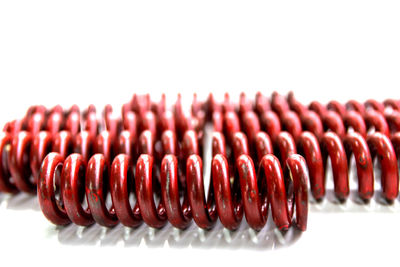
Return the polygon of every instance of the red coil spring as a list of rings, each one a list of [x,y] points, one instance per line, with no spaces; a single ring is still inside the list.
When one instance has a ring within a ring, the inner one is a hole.
[[[286,229],[291,225],[295,204],[296,208],[296,225],[302,230],[306,230],[308,199],[308,176],[304,159],[298,155],[290,155],[286,161],[286,173],[284,177],[279,160],[271,154],[264,155],[260,161],[260,167],[256,169],[252,159],[246,152],[247,146],[244,134],[236,133],[234,137],[236,161],[230,165],[224,151],[225,147],[223,134],[217,132],[213,138],[213,157],[212,161],[210,189],[206,201],[203,177],[202,159],[199,155],[198,140],[195,131],[186,131],[178,147],[174,131],[165,131],[162,135],[163,157],[160,165],[155,164],[158,158],[151,154],[141,154],[134,166],[130,156],[121,153],[113,160],[109,171],[107,161],[102,154],[95,154],[89,161],[87,165],[80,155],[74,153],[65,159],[60,154],[52,153],[45,158],[40,175],[38,189],[39,202],[47,218],[54,223],[63,225],[72,222],[81,225],[88,225],[96,222],[104,226],[111,227],[119,222],[130,227],[135,227],[143,221],[151,227],[160,228],[168,221],[175,227],[183,229],[187,227],[192,218],[199,227],[207,229],[211,228],[218,217],[226,228],[233,230],[238,227],[244,214],[250,226],[258,231],[266,224],[268,208],[270,204],[274,223],[281,229]],[[108,190],[111,194],[112,206],[107,208],[105,200]],[[134,191],[136,202],[133,206],[129,200],[131,191]],[[82,200],[86,194],[88,205],[87,209],[82,208]],[[54,182],[58,184],[60,195],[58,200],[54,189]],[[156,206],[153,194],[160,196],[160,202]],[[61,167],[59,182],[54,180]]]
[[[297,152],[305,157],[309,171],[312,196],[317,200],[321,200],[325,196],[326,170],[327,157],[330,157],[333,171],[335,196],[341,201],[345,201],[349,194],[349,178],[348,174],[351,154],[355,155],[359,187],[358,191],[360,198],[366,201],[370,200],[374,192],[373,158],[377,158],[382,170],[381,174],[382,192],[385,199],[390,203],[398,197],[398,187],[399,181],[397,159],[399,152],[399,141],[400,135],[397,131],[398,122],[400,118],[398,111],[398,102],[389,99],[382,104],[376,101],[370,100],[366,102],[365,107],[355,101],[349,101],[348,110],[336,102],[331,102],[328,106],[329,110],[316,102],[311,102],[309,110],[295,99],[293,93],[289,94],[287,99],[274,92],[270,100],[259,93],[253,103],[242,94],[237,108],[232,104],[227,95],[224,104],[217,104],[211,97],[210,105],[215,111],[213,117],[214,128],[221,129],[226,126],[228,133],[243,130],[251,140],[260,129],[268,134],[273,142],[280,139],[282,130],[286,130],[292,135],[294,142],[291,147],[293,153]],[[371,128],[375,129],[373,133],[367,134]],[[275,148],[277,154],[283,148]],[[385,111],[385,105],[391,108]]]
[[[189,114],[183,111],[180,95],[171,112],[166,107],[165,96],[157,103],[152,102],[149,96],[134,96],[131,101],[123,106],[121,118],[113,117],[111,106],[105,107],[103,128],[108,129],[99,133],[102,123],[97,120],[94,106],[84,111],[82,123],[77,106],[64,113],[59,106],[47,112],[43,107],[31,108],[24,119],[7,124],[1,139],[0,191],[11,192],[23,191],[34,192],[38,178],[38,195],[42,209],[49,220],[57,224],[74,223],[87,226],[95,222],[110,227],[120,222],[126,226],[135,227],[143,221],[153,227],[160,228],[168,221],[177,228],[185,229],[192,220],[201,228],[210,229],[218,217],[226,228],[235,230],[244,216],[251,227],[258,230],[265,226],[269,205],[275,223],[279,229],[287,229],[291,224],[294,211],[296,206],[296,226],[305,231],[307,218],[307,182],[309,178],[312,196],[319,201],[325,196],[327,158],[331,159],[335,196],[342,202],[349,196],[349,168],[351,153],[355,158],[358,180],[358,192],[361,199],[367,202],[374,194],[373,158],[377,158],[381,167],[382,194],[389,203],[397,199],[399,182],[397,160],[400,149],[400,103],[391,99],[381,103],[370,99],[364,105],[350,100],[345,106],[332,100],[326,107],[315,101],[307,107],[298,102],[291,92],[286,98],[274,92],[270,99],[258,93],[253,102],[242,94],[238,103],[231,102],[227,94],[223,103],[217,103],[211,94],[204,104],[194,97]],[[203,178],[202,143],[206,121],[213,122],[212,153],[210,187],[206,195]],[[111,205],[105,204],[108,191],[111,196]],[[154,194],[160,199],[159,204],[155,204]],[[81,205],[86,196],[88,207]],[[44,158],[40,173],[39,166]],[[136,201],[129,200],[133,195]]]
[[[102,153],[110,160],[116,154],[130,150],[136,155],[140,145],[140,141],[144,138],[139,135],[147,129],[154,135],[166,129],[171,129],[181,136],[185,130],[193,129],[199,132],[199,138],[201,138],[201,131],[204,120],[201,115],[202,111],[196,111],[196,117],[183,113],[179,97],[175,105],[175,112],[165,111],[165,96],[157,103],[150,102],[149,96],[134,96],[130,103],[123,106],[121,119],[114,115],[111,106],[105,106],[102,119],[97,119],[96,110],[92,105],[81,114],[78,107],[74,106],[65,113],[59,105],[48,111],[44,106],[35,106],[30,108],[23,119],[10,122],[5,125],[3,131],[0,135],[0,155],[1,159],[0,170],[0,192],[15,193],[22,191],[30,193],[35,193],[40,166],[45,156],[50,152],[58,152],[65,157],[74,152],[82,154],[86,161],[95,153]],[[157,153],[158,143],[155,147]]]

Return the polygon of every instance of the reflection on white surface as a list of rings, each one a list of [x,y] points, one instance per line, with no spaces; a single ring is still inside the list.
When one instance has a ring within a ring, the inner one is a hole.
[[[284,233],[277,229],[270,215],[266,226],[260,231],[255,231],[249,227],[244,218],[238,230],[230,231],[223,227],[218,221],[213,229],[208,231],[199,228],[193,223],[185,230],[179,230],[168,224],[163,229],[155,229],[143,224],[137,228],[129,228],[119,225],[113,228],[107,228],[96,225],[88,227],[81,227],[72,224],[64,227],[55,226],[44,220],[48,224],[46,234],[48,238],[56,238],[60,244],[69,245],[108,246],[141,247],[163,247],[178,248],[187,247],[207,249],[213,248],[230,249],[272,250],[290,246],[296,243],[305,234],[293,227]],[[380,200],[380,192],[376,192],[374,198],[366,205],[353,200],[357,199],[357,190],[352,190],[348,201],[340,204],[335,201],[333,190],[328,188],[326,198],[320,203],[311,202],[309,208],[311,218],[313,214],[350,213],[394,213],[400,211],[400,206],[397,201],[391,205],[384,205]],[[23,193],[15,195],[0,195],[0,208],[15,213],[25,213],[27,209],[43,217],[36,197]],[[311,219],[309,225],[313,223]]]
[[[59,227],[55,233],[60,243],[70,245],[99,245],[104,246],[115,245],[119,243],[126,247],[137,247],[141,246],[152,247],[165,247],[180,248],[184,247],[203,248],[216,248],[237,249],[241,248],[262,250],[269,249],[275,249],[288,246],[297,241],[301,234],[299,230],[293,228],[285,233],[281,232],[274,227],[267,226],[262,230],[258,232],[250,229],[244,221],[238,230],[234,231],[230,231],[226,229],[219,223],[210,231],[206,231],[193,224],[186,230],[179,230],[168,224],[163,229],[156,229],[143,225],[135,229],[128,228],[121,225],[109,229],[95,225],[85,228],[74,225],[70,225],[66,227]]]
[[[270,216],[265,227],[260,231],[255,231],[248,226],[244,219],[238,230],[234,231],[230,231],[223,227],[221,223],[217,222],[213,229],[208,231],[198,228],[193,222],[186,230],[180,230],[168,224],[161,229],[155,229],[143,224],[137,228],[129,228],[119,225],[113,228],[107,228],[97,225],[93,225],[89,227],[82,227],[72,224],[64,227],[58,226],[54,226],[48,221],[48,229],[47,233],[50,237],[55,235],[61,244],[72,245],[97,245],[104,246],[115,245],[121,243],[127,247],[143,246],[152,247],[163,247],[167,246],[172,247],[219,248],[239,249],[237,248],[260,249],[274,249],[291,245],[298,240],[302,233],[298,229],[292,228],[284,233],[278,230],[275,226]],[[0,206],[8,210],[32,210],[39,213],[42,216],[36,197],[23,193],[14,196],[8,195],[3,195],[0,199]]]

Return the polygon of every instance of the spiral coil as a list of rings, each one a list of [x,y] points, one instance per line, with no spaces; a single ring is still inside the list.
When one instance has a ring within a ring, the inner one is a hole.
[[[102,118],[98,118],[93,105],[81,113],[76,105],[65,111],[58,105],[49,111],[42,106],[30,107],[24,118],[6,124],[0,136],[0,191],[11,193],[23,192],[37,193],[42,210],[50,221],[59,225],[71,223],[86,226],[96,223],[109,228],[119,223],[134,228],[143,222],[154,228],[161,228],[168,222],[179,229],[185,229],[193,220],[200,228],[211,229],[218,218],[230,231],[237,229],[244,216],[250,227],[259,230],[265,225],[270,208],[273,221],[279,229],[286,230],[294,222],[299,229],[306,230],[308,209],[308,182],[313,199],[321,201],[326,193],[326,174],[328,158],[331,162],[335,196],[341,203],[347,200],[350,191],[349,184],[350,158],[354,155],[358,180],[358,196],[367,203],[374,195],[374,159],[378,161],[381,168],[382,195],[389,204],[396,200],[399,192],[398,158],[400,151],[400,102],[392,99],[382,102],[368,100],[363,104],[352,100],[343,105],[333,100],[325,106],[315,101],[306,106],[299,102],[291,92],[286,98],[274,92],[270,98],[258,93],[253,101],[242,94],[238,102],[232,102],[227,93],[223,102],[218,103],[211,93],[206,102],[199,101],[195,94],[188,113],[183,107],[180,95],[171,110],[167,107],[164,94],[159,102],[153,102],[148,95],[134,95],[131,101],[122,106],[121,117],[116,116],[111,106],[104,107]],[[205,127],[208,122],[213,125],[211,170],[210,177],[203,175]],[[204,188],[209,180],[209,189]]]
[[[289,155],[285,170],[288,174],[284,176],[278,159],[269,153],[261,158],[258,176],[252,158],[245,153],[237,154],[233,167],[228,164],[227,157],[218,150],[213,152],[210,188],[206,202],[203,177],[202,159],[198,154],[197,138],[195,131],[187,131],[184,135],[181,148],[182,152],[180,157],[176,156],[176,144],[174,132],[166,131],[162,134],[165,154],[158,169],[155,158],[149,154],[141,154],[134,166],[129,155],[119,154],[113,161],[108,172],[107,162],[103,154],[96,154],[90,159],[86,167],[80,154],[72,154],[64,160],[60,154],[52,153],[45,158],[39,179],[38,192],[39,202],[47,218],[54,223],[63,225],[71,222],[85,226],[96,222],[101,225],[110,227],[119,222],[130,227],[135,227],[143,221],[151,227],[160,228],[168,221],[175,227],[182,229],[187,227],[192,218],[199,227],[207,229],[211,228],[218,217],[226,228],[233,230],[238,227],[244,214],[250,226],[259,231],[266,223],[269,203],[271,207],[273,219],[279,229],[287,229],[291,224],[295,204],[296,210],[296,225],[302,230],[306,230],[308,197],[307,193],[308,181],[307,169],[304,159],[297,155]],[[223,147],[223,134],[216,134],[213,139],[214,147]],[[57,172],[60,172],[58,182],[60,197],[57,201],[54,186]],[[113,202],[110,208],[106,207],[105,198],[109,190]],[[84,196],[82,192],[86,195],[89,209],[83,210],[81,202]],[[134,191],[136,202],[133,206],[129,201],[130,191]],[[161,199],[157,206],[154,201],[154,192]],[[292,184],[293,191],[287,191],[285,184]],[[232,175],[231,169],[235,169],[237,175]],[[240,138],[238,133],[234,139]],[[241,150],[245,151],[244,144]],[[135,190],[130,187],[134,184]],[[133,165],[135,170],[133,175]]]
[[[243,130],[250,139],[254,139],[255,134],[261,129],[269,135],[273,143],[282,138],[282,130],[288,131],[294,139],[284,150],[303,155],[306,160],[309,171],[311,191],[314,198],[319,202],[325,195],[326,172],[327,158],[331,160],[334,182],[334,189],[337,199],[342,202],[346,200],[349,194],[349,168],[351,155],[355,155],[358,180],[359,184],[358,193],[360,198],[367,202],[372,198],[374,191],[374,183],[373,160],[377,158],[382,170],[381,175],[382,191],[384,198],[390,203],[397,199],[399,182],[397,157],[399,153],[399,134],[393,124],[400,118],[395,100],[388,100],[381,104],[376,101],[370,100],[365,103],[365,110],[360,107],[355,111],[337,108],[332,112],[316,102],[312,102],[309,110],[294,98],[293,93],[288,94],[288,100],[274,92],[270,101],[259,93],[253,105],[242,93],[238,113],[229,111],[225,113],[225,120],[230,121],[223,126],[221,122],[223,115],[213,116],[214,128],[220,129],[224,127],[227,132]],[[229,110],[227,96],[221,108],[213,107],[217,110]],[[275,146],[275,153],[282,153],[282,146]],[[349,108],[355,106],[356,101],[350,101]],[[336,107],[344,107],[336,102],[332,101]],[[363,111],[366,119],[357,110]],[[367,134],[372,127],[375,131]],[[385,111],[385,105],[390,109]],[[310,109],[319,110],[317,113]],[[388,114],[383,117],[382,113]],[[340,116],[338,110],[342,111]],[[389,118],[390,122],[385,121]]]
[[[175,131],[181,136],[185,130],[191,129],[198,130],[200,139],[202,126],[201,112],[197,111],[198,117],[187,117],[181,109],[180,98],[175,105],[175,112],[165,111],[165,97],[158,103],[151,103],[149,97],[140,97],[135,95],[127,108],[127,104],[123,106],[121,119],[114,115],[111,105],[106,106],[101,119],[97,118],[95,106],[90,106],[81,114],[77,106],[73,106],[65,113],[59,105],[48,111],[44,106],[34,106],[28,109],[25,117],[20,120],[15,120],[5,125],[0,136],[0,155],[2,164],[0,164],[0,192],[15,193],[21,191],[31,193],[35,193],[40,166],[45,156],[50,152],[58,152],[65,157],[74,152],[82,154],[86,161],[95,153],[103,153],[109,160],[119,153],[134,153],[136,157],[139,150],[145,149],[140,147],[142,141],[150,132],[155,140],[159,139],[157,134],[168,129]],[[157,149],[158,143],[153,149]]]

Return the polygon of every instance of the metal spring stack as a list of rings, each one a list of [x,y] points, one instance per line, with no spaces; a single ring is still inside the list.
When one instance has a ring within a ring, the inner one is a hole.
[[[211,229],[218,219],[229,230],[236,230],[244,217],[251,228],[259,230],[265,226],[270,209],[274,223],[281,230],[286,230],[292,225],[303,231],[307,228],[308,203],[309,193],[318,202],[326,195],[326,173],[328,158],[332,166],[335,196],[342,203],[349,197],[349,169],[351,154],[355,158],[358,181],[358,194],[361,201],[368,202],[374,194],[374,178],[373,162],[376,157],[381,167],[382,196],[388,204],[396,200],[399,191],[398,158],[400,151],[400,101],[388,100],[381,103],[372,99],[362,103],[352,100],[344,104],[334,101],[324,105],[315,101],[303,106],[290,92],[286,97],[273,92],[270,98],[260,93],[252,99],[241,93],[238,103],[230,100],[228,93],[220,103],[210,94],[206,101],[200,101],[194,95],[189,112],[185,112],[180,95],[172,106],[167,106],[164,94],[158,102],[152,101],[149,95],[134,95],[131,101],[123,105],[119,115],[108,104],[99,117],[93,105],[82,111],[76,106],[64,111],[59,105],[49,110],[40,105],[29,108],[24,118],[7,123],[0,137],[0,192],[14,194],[20,192],[37,193],[42,212],[52,223],[59,225],[74,224],[86,226],[96,223],[110,228],[119,223],[129,227],[136,227],[143,222],[152,227],[161,228],[168,222],[179,229],[185,229],[193,220],[200,228]],[[207,142],[211,138],[211,157],[207,157]],[[211,170],[207,174],[203,165],[209,165]],[[212,125],[212,133],[206,130]]]

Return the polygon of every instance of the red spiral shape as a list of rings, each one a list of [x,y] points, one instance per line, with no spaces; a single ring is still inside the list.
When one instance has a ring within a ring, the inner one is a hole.
[[[350,158],[354,155],[357,172],[359,197],[367,203],[374,194],[374,180],[373,161],[377,158],[381,169],[382,196],[391,204],[399,195],[398,157],[400,153],[400,102],[390,99],[383,102],[368,99],[364,104],[351,99],[345,105],[333,100],[326,105],[314,101],[307,106],[300,103],[291,92],[286,98],[274,92],[270,98],[258,93],[253,102],[242,93],[238,102],[231,101],[227,93],[222,103],[218,103],[211,94],[206,102],[200,102],[195,94],[189,111],[184,109],[180,94],[172,109],[167,109],[165,95],[157,102],[152,101],[149,95],[134,95],[131,101],[123,105],[120,118],[108,104],[101,117],[97,116],[95,108],[91,106],[81,113],[76,105],[65,111],[58,105],[49,111],[41,105],[29,108],[24,118],[6,124],[0,136],[0,192],[16,193],[20,191],[37,193],[42,210],[51,222],[61,225],[72,223],[85,226],[95,223],[111,228],[118,223],[134,228],[143,222],[152,227],[161,228],[168,222],[183,230],[194,220],[200,228],[211,229],[218,218],[230,231],[237,229],[244,216],[252,229],[260,230],[265,224],[270,206],[273,219],[278,228],[285,230],[291,225],[295,214],[295,225],[305,231],[307,223],[307,185],[309,179],[311,195],[319,202],[325,196],[327,161],[331,161],[335,196],[341,202],[346,201],[350,193],[349,182]],[[212,144],[211,177],[203,177],[203,142],[205,126],[210,121],[214,129]],[[208,192],[204,189],[204,180],[211,180]],[[109,193],[112,202],[106,200]],[[87,207],[81,204],[86,199]]]
[[[175,131],[181,136],[188,128],[198,131],[200,140],[205,121],[202,104],[193,102],[195,109],[189,116],[183,112],[179,98],[174,107],[174,112],[165,109],[165,96],[157,103],[151,102],[149,96],[139,96],[135,95],[130,103],[123,105],[121,119],[114,115],[112,107],[108,104],[104,109],[102,118],[97,118],[95,106],[91,105],[82,114],[77,106],[73,106],[65,112],[59,105],[48,111],[44,106],[34,106],[29,108],[24,118],[20,120],[16,120],[6,124],[0,137],[0,149],[2,160],[0,167],[0,192],[15,193],[21,191],[31,193],[35,193],[40,166],[45,156],[51,152],[57,152],[65,157],[74,152],[82,155],[86,163],[94,153],[103,153],[108,161],[119,153],[128,153],[137,159],[139,150],[148,151],[140,148],[141,138],[147,138],[140,135],[147,130],[151,132],[155,142],[158,142],[160,133],[168,129]],[[156,144],[152,153],[159,153],[158,144]]]
[[[255,140],[255,134],[261,129],[271,136],[272,146],[276,154],[285,160],[286,155],[290,150],[292,154],[297,152],[305,157],[309,171],[311,191],[314,198],[318,201],[322,200],[325,194],[326,172],[326,163],[329,156],[331,161],[334,181],[334,189],[337,199],[342,202],[348,198],[349,192],[349,161],[352,154],[355,156],[358,180],[358,194],[361,199],[367,202],[372,198],[374,191],[373,159],[377,156],[382,170],[381,174],[382,192],[385,199],[390,203],[394,201],[398,195],[397,157],[399,150],[399,139],[397,133],[392,134],[392,143],[388,133],[384,117],[376,114],[384,110],[383,106],[372,100],[367,102],[374,108],[365,119],[356,111],[352,110],[348,111],[338,108],[334,111],[325,110],[323,106],[313,102],[311,106],[320,113],[324,114],[323,121],[318,113],[308,109],[297,101],[292,94],[289,94],[288,101],[283,97],[274,93],[270,101],[259,93],[253,106],[242,93],[238,112],[228,111],[224,116],[222,112],[214,112],[213,120],[214,128],[228,134],[228,138],[232,139],[232,133],[243,130],[250,140]],[[375,132],[367,135],[367,128],[375,126]],[[293,138],[291,141],[287,134],[280,131],[287,130]],[[330,104],[338,107],[337,101]],[[348,127],[352,127],[353,131],[348,131]],[[393,101],[386,101],[390,103],[394,106]],[[339,113],[340,112],[345,119],[344,121]],[[255,150],[252,144],[250,150]],[[356,110],[362,110],[359,106]]]
[[[115,157],[111,165],[107,165],[105,155],[97,154],[91,157],[87,165],[80,155],[73,154],[66,158],[57,153],[50,153],[43,162],[39,177],[38,191],[39,203],[46,217],[55,224],[63,225],[71,222],[85,226],[95,222],[104,226],[111,227],[119,222],[130,227],[136,227],[143,221],[149,226],[157,228],[163,227],[167,222],[180,229],[186,228],[192,220],[201,228],[211,229],[218,217],[225,227],[231,230],[237,229],[244,214],[251,228],[258,230],[265,225],[270,205],[273,219],[279,229],[286,230],[291,225],[295,206],[297,211],[295,223],[300,230],[306,230],[308,209],[308,174],[305,160],[297,154],[290,154],[285,161],[283,169],[278,158],[271,154],[264,154],[259,144],[260,166],[256,168],[247,150],[247,139],[242,133],[236,133],[233,137],[235,159],[230,165],[224,151],[224,136],[215,132],[213,139],[213,158],[211,164],[210,187],[207,200],[204,187],[202,159],[199,155],[198,140],[195,131],[187,131],[177,146],[175,133],[169,130],[162,133],[163,155],[160,166],[156,164],[158,158],[148,153],[141,154],[135,163],[129,155],[121,154]],[[260,131],[258,143],[264,145],[268,136]],[[107,207],[105,198],[110,191],[112,202],[111,207]],[[81,203],[85,195],[89,207],[85,211]],[[132,192],[135,196],[136,202],[132,205],[129,199]],[[54,182],[58,185],[60,196],[57,200]],[[158,195],[160,202],[156,204],[153,194]],[[147,146],[151,139],[146,139],[143,144]]]

